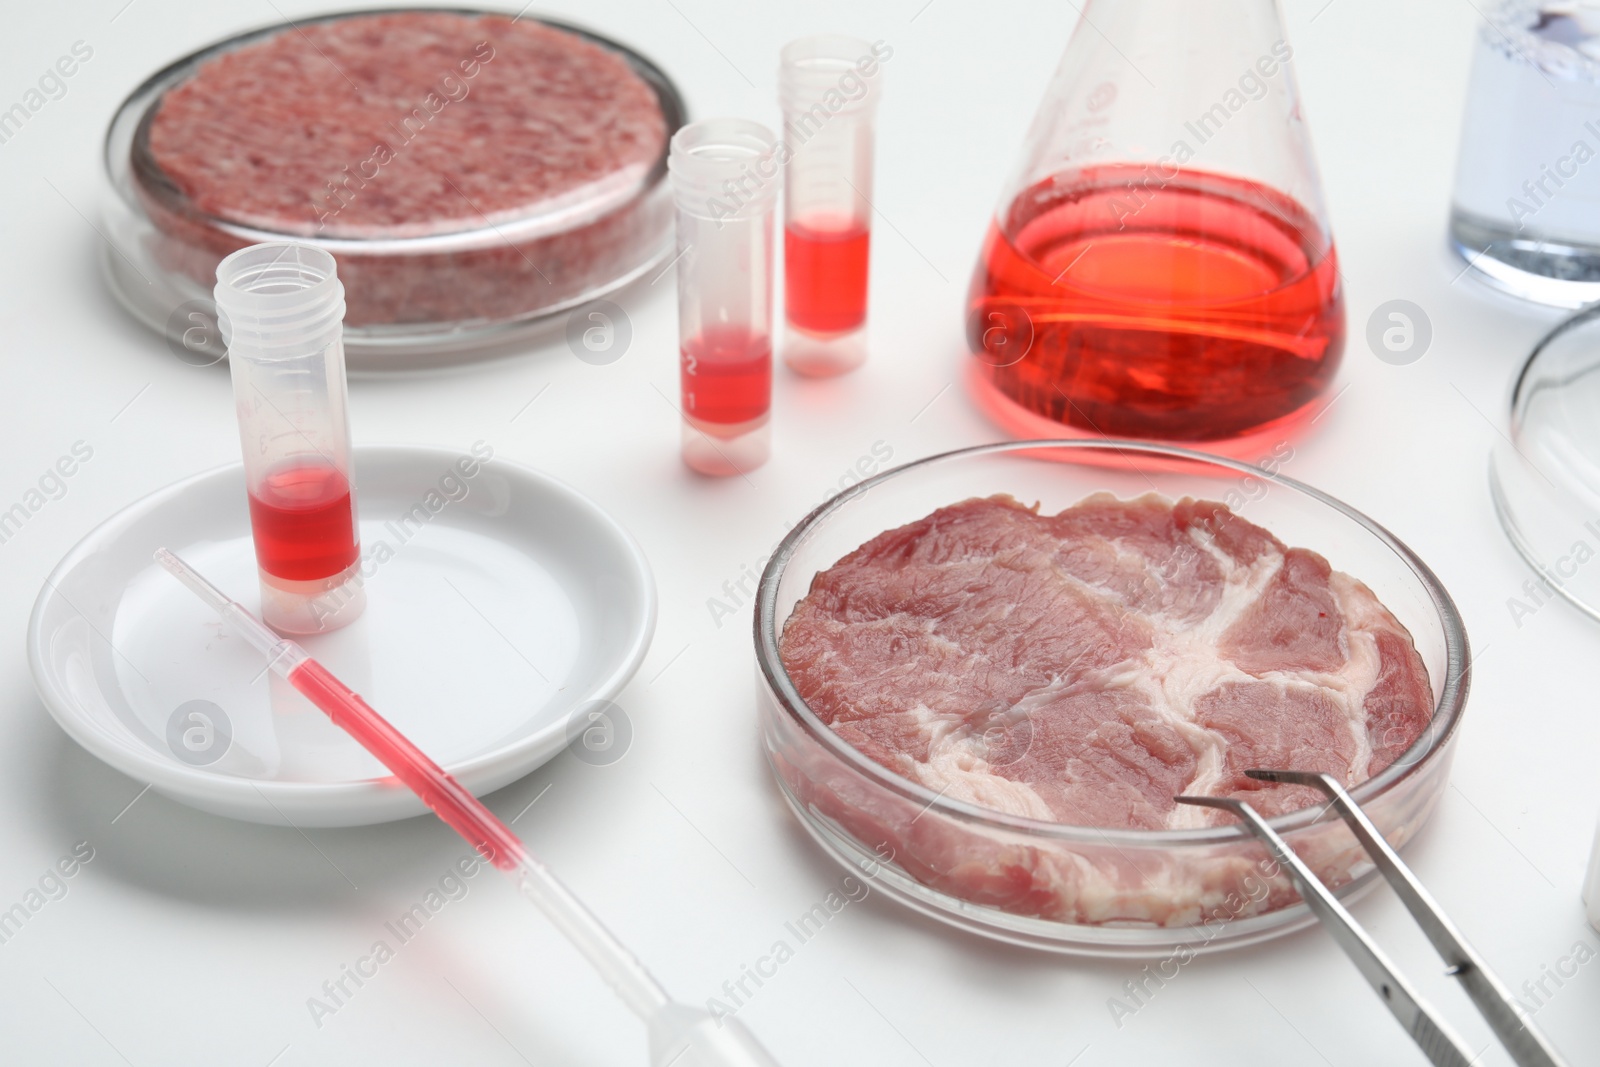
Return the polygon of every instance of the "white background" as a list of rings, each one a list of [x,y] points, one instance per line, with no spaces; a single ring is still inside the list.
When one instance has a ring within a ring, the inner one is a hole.
[[[0,1061],[29,1064],[643,1064],[641,1029],[511,888],[482,873],[337,1014],[314,1027],[305,1000],[383,935],[382,924],[418,899],[465,847],[435,821],[306,833],[228,822],[148,794],[124,811],[145,785],[103,767],[64,738],[36,698],[23,655],[27,612],[49,568],[92,525],[152,489],[238,456],[226,372],[186,366],[111,303],[99,280],[100,137],[119,99],[157,67],[220,36],[315,9],[296,0],[29,3],[7,0],[0,40],[0,103],[8,105],[78,39],[95,55],[0,153],[1,505],[10,506],[79,438],[96,456],[0,552],[0,906],[10,906],[77,840],[92,842],[95,859],[0,952]],[[620,700],[636,727],[632,751],[609,768],[562,758],[488,800],[506,818],[549,789],[516,826],[683,999],[709,997],[840,880],[783,809],[757,752],[746,614],[717,628],[705,605],[881,440],[899,461],[997,437],[957,386],[963,297],[987,216],[1077,15],[1070,3],[951,0],[762,5],[716,0],[614,2],[543,7],[644,49],[679,81],[695,114],[738,113],[773,122],[776,50],[799,34],[834,29],[892,43],[880,128],[871,363],[834,383],[777,379],[775,459],[747,480],[702,481],[679,467],[676,415],[651,386],[677,393],[672,278],[618,296],[635,328],[631,351],[608,368],[581,364],[558,339],[519,358],[436,377],[355,381],[351,400],[356,439],[466,446],[477,439],[579,486],[636,533],[656,568],[663,608],[653,651]],[[1558,603],[1515,625],[1506,602],[1530,575],[1495,526],[1484,473],[1516,366],[1554,315],[1516,305],[1455,277],[1443,233],[1476,12],[1470,0],[1291,0],[1286,16],[1347,280],[1351,332],[1337,401],[1286,469],[1384,522],[1435,568],[1465,612],[1478,660],[1452,787],[1409,860],[1513,987],[1599,937],[1584,924],[1578,893],[1599,802],[1596,627]],[[741,1014],[787,1064],[1399,1064],[1423,1062],[1329,939],[1318,931],[1192,964],[1119,1030],[1106,1005],[1136,967],[1034,954],[958,935],[875,897],[851,906],[782,968]],[[1379,891],[1355,909],[1479,1048],[1490,1037],[1392,897]],[[1600,963],[1590,962],[1537,1015],[1575,1064],[1600,1063]],[[1381,364],[1362,339],[1371,310],[1395,297],[1420,303],[1434,325],[1432,349],[1410,367]]]

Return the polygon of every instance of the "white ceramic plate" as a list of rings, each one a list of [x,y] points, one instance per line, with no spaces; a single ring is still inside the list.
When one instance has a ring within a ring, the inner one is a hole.
[[[552,758],[632,676],[646,653],[656,620],[655,590],[647,560],[628,533],[589,499],[546,475],[499,459],[457,467],[464,454],[423,447],[357,448],[355,464],[367,606],[363,616],[340,632],[302,640],[305,647],[477,795],[500,788]],[[139,500],[92,531],[55,568],[36,602],[28,632],[30,667],[44,703],[66,732],[98,758],[176,800],[213,813],[258,822],[312,826],[358,825],[419,815],[427,809],[376,761],[277,676],[202,603],[152,561],[154,548],[167,546],[252,610],[260,600],[241,466],[233,465],[197,475]]]

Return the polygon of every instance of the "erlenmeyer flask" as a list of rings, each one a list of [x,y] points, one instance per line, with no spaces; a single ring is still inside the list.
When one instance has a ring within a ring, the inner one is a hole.
[[[973,394],[990,416],[1018,436],[1116,436],[1181,441],[1236,454],[1283,439],[1302,421],[1337,370],[1344,340],[1343,288],[1276,0],[1088,0],[998,209],[971,285],[968,322]]]

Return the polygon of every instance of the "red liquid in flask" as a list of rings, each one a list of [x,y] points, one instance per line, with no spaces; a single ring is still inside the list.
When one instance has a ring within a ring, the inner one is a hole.
[[[785,233],[785,295],[787,320],[793,325],[815,333],[844,333],[862,326],[866,317],[870,231],[859,222],[818,219],[788,224]]]
[[[680,349],[683,412],[699,423],[734,425],[750,422],[766,414],[770,407],[772,388],[772,362],[770,337],[742,327],[712,327],[685,342]]]
[[[1180,171],[1169,180],[1158,170],[1106,166],[1057,175],[1022,192],[990,233],[969,296],[969,341],[984,385],[1027,412],[1088,434],[1203,442],[1238,437],[1299,413],[1332,381],[1344,346],[1344,313],[1335,252],[1318,219],[1290,197],[1257,183],[1198,171]],[[1003,404],[988,404],[1009,428],[1033,437],[1038,427]]]
[[[268,574],[288,580],[315,580],[335,576],[356,561],[359,551],[350,487],[344,474],[325,461],[294,461],[272,468],[248,498],[258,564]]]

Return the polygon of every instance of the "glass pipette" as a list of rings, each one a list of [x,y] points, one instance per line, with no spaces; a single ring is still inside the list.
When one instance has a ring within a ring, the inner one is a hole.
[[[704,1010],[672,1001],[649,972],[543,863],[530,854],[518,837],[481,802],[295,642],[281,638],[169,550],[160,547],[154,558],[224,619],[245,641],[268,658],[269,667],[317,706],[416,793],[433,812],[475,847],[489,863],[516,879],[523,894],[536,904],[648,1027],[651,1065],[658,1067],[778,1067],[776,1062],[745,1027],[732,1017],[716,1018]]]

